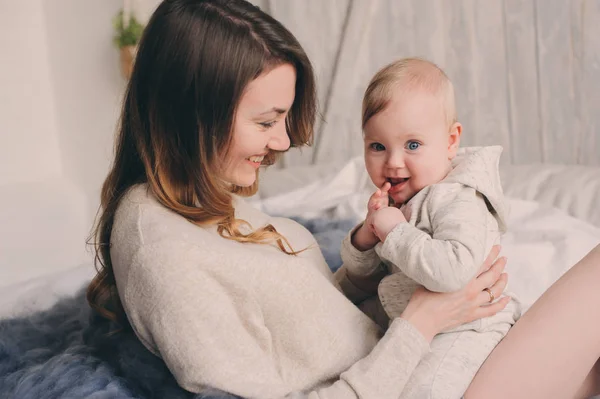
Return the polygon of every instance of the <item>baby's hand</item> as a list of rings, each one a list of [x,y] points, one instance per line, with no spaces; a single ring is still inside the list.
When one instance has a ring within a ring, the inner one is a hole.
[[[368,202],[368,212],[364,223],[355,233],[352,237],[351,241],[354,247],[361,251],[365,251],[371,249],[379,242],[379,238],[375,234],[373,229],[369,225],[369,221],[375,212],[389,205],[388,191],[392,185],[388,182],[385,182],[383,186],[374,193],[370,198]]]
[[[388,182],[385,182],[382,187],[377,190],[370,198],[368,204],[368,212],[367,217],[373,212],[378,210],[384,207],[389,207],[389,201],[388,192],[392,185]]]
[[[366,223],[381,242],[384,242],[390,232],[399,224],[407,221],[403,213],[398,208],[392,207],[384,207],[374,212],[371,216],[367,218]]]
[[[389,207],[389,199],[388,192],[391,187],[390,183],[386,181],[370,198],[368,202],[368,210],[366,218],[363,226],[372,236],[372,241],[374,246],[379,240],[377,236],[373,227],[373,215],[381,209]],[[363,236],[367,236],[364,233]]]

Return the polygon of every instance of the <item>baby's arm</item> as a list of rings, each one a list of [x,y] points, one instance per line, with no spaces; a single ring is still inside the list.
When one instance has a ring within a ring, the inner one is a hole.
[[[343,241],[341,247],[341,255],[343,263],[342,267],[336,271],[335,276],[344,294],[353,302],[357,304],[369,297],[376,294],[378,285],[381,280],[387,273],[385,269],[381,266],[381,261],[374,248],[363,251],[358,250],[352,243],[352,237],[356,235],[360,229],[365,224],[361,224],[350,232]]]
[[[474,189],[458,184],[443,184],[432,187],[427,204],[429,212],[432,236],[407,223],[400,223],[386,236],[382,246],[377,248],[377,252],[381,259],[390,261],[402,270],[406,275],[432,291],[444,292],[457,291],[466,285],[475,275],[485,256],[487,238],[489,233],[486,218],[489,211],[483,196]]]

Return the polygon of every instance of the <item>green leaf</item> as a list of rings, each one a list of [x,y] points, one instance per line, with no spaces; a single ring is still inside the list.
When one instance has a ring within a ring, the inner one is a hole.
[[[129,21],[129,24],[126,28],[123,23],[123,10],[120,10],[118,14],[114,17],[112,22],[115,33],[113,40],[114,45],[119,48],[128,46],[137,45],[141,37],[145,27],[137,21],[137,20],[132,14]]]

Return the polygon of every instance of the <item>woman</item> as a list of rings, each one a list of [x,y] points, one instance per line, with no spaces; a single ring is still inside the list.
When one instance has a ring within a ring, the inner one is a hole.
[[[296,393],[314,398],[396,398],[434,335],[445,329],[498,312],[507,304],[505,300],[489,305],[487,287],[497,294],[507,285],[503,259],[493,262],[499,250],[493,250],[478,276],[464,290],[449,295],[418,291],[401,317],[394,320],[383,338],[378,327],[346,298],[361,294],[343,268],[333,277],[310,233],[290,219],[268,217],[246,204],[241,197],[256,192],[259,166],[272,163],[279,152],[311,142],[315,115],[315,87],[312,66],[295,38],[278,22],[244,0],[168,0],[159,5],[145,29],[124,103],[115,161],[102,189],[102,211],[96,231],[98,259],[102,267],[88,289],[88,302],[103,315],[131,326],[143,345],[163,359],[182,387],[196,393],[212,387],[244,397],[277,398]]]

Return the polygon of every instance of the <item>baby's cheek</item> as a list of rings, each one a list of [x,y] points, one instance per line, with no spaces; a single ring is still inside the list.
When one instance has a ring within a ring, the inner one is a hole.
[[[380,186],[379,181],[382,180],[381,166],[378,165],[376,161],[372,160],[371,160],[367,159],[365,159],[365,164],[367,172],[368,173],[371,180],[375,185],[379,187]]]
[[[412,178],[409,180],[413,180],[412,182],[412,188],[415,193],[421,190],[429,184],[425,183],[429,180],[427,176],[420,175],[422,176],[418,176],[414,181]]]
[[[365,157],[365,165],[368,171],[372,170],[376,164],[375,160],[373,158],[370,154],[366,154]]]

